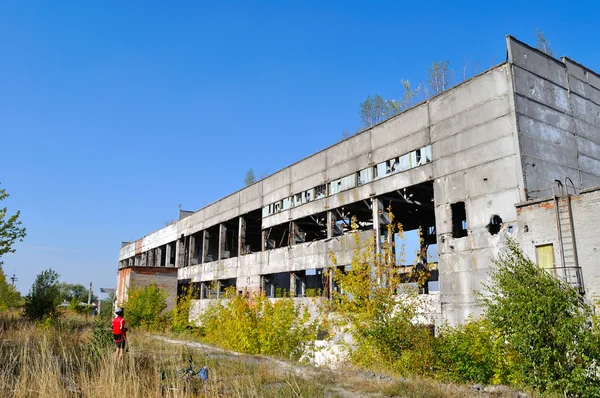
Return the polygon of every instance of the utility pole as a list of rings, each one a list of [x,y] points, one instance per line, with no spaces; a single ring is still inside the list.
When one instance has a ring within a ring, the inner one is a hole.
[[[91,303],[92,291],[92,282],[90,282],[90,285],[88,293],[88,303],[87,301],[88,307]]]
[[[17,282],[18,280],[18,279],[15,275],[14,273],[13,275],[10,279],[12,283],[12,287],[14,291],[14,289],[16,280]]]

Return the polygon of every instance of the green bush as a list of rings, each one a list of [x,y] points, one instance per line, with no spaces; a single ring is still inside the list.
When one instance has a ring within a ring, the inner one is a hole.
[[[200,316],[201,332],[205,341],[214,344],[243,353],[271,355],[287,358],[296,359],[300,358],[308,344],[316,339],[317,327],[316,323],[308,323],[309,317],[308,310],[300,311],[295,305],[293,299],[285,298],[273,302],[263,295],[249,299],[243,296],[233,295],[227,302],[221,301],[211,307]]]
[[[435,343],[436,369],[438,377],[456,382],[488,383],[505,382],[498,380],[503,377],[499,361],[502,350],[502,341],[497,332],[493,330],[489,322],[484,317],[477,320],[469,319],[466,323],[453,327],[445,326],[439,329]]]
[[[193,325],[189,321],[189,314],[191,306],[192,299],[194,298],[196,293],[194,288],[190,287],[184,287],[182,293],[182,294],[178,296],[175,309],[173,310],[171,326],[171,330],[177,333],[179,333],[191,328]]]
[[[54,318],[58,316],[57,307],[60,302],[60,292],[58,286],[58,282],[59,274],[50,269],[42,272],[37,276],[31,288],[29,293],[26,297],[25,310],[25,315],[32,320],[42,320],[45,318]]]
[[[515,241],[509,240],[505,251],[498,259],[485,295],[480,296],[492,329],[496,329],[507,343],[507,350],[516,354],[516,369],[523,382],[540,391],[554,391],[569,396],[600,396],[600,381],[597,364],[600,360],[600,342],[599,335],[592,326],[593,314],[592,308],[583,302],[578,292],[542,270],[525,257]]]
[[[134,327],[145,327],[151,330],[162,330],[167,327],[169,320],[169,316],[163,313],[167,306],[166,302],[167,294],[154,283],[143,288],[130,288],[128,294],[128,298],[124,305],[125,314],[124,316],[129,326]]]

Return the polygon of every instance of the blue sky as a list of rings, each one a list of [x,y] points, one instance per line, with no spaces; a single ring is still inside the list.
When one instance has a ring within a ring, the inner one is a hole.
[[[17,252],[3,257],[5,274],[17,274],[19,290],[26,294],[37,273],[50,267],[58,271],[63,281],[106,287],[115,286],[119,242],[138,239],[177,216],[178,205],[194,211],[242,187],[246,170],[252,167],[258,175],[271,173],[338,141],[344,129],[353,131],[359,126],[358,105],[370,94],[378,93],[389,98],[402,95],[400,79],[409,79],[415,85],[426,79],[425,70],[434,60],[450,60],[459,81],[465,64],[471,69],[479,62],[479,72],[505,60],[505,35],[510,34],[535,46],[535,29],[542,29],[558,55],[566,55],[599,71],[597,17],[600,6],[593,3],[576,7],[556,2],[511,2],[273,1],[224,2],[146,1],[46,2],[0,1],[0,185],[12,195],[5,203],[12,211],[20,209],[29,236],[16,246]]]

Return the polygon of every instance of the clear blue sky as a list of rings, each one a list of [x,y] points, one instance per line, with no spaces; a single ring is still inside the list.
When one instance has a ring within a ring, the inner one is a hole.
[[[567,55],[594,69],[600,70],[598,17],[600,6],[594,4],[570,6],[563,2],[455,2],[345,1],[209,1],[88,1],[82,2],[0,1],[0,183],[10,194],[8,211],[20,209],[29,236],[17,246],[17,253],[3,256],[6,275],[17,274],[19,290],[25,294],[41,269],[54,268],[65,282],[114,287],[120,242],[139,238],[177,216],[178,205],[193,211],[242,187],[246,170],[251,167],[259,174],[274,172],[339,140],[343,129],[353,130],[359,125],[358,106],[370,93],[393,97],[401,96],[401,77],[417,83],[425,79],[425,68],[435,60],[450,60],[459,80],[462,65],[480,63],[479,72],[505,59],[505,35],[509,34],[534,45],[536,28],[543,30],[558,55]]]

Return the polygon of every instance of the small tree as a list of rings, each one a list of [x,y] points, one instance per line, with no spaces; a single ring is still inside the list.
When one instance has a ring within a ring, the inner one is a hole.
[[[536,48],[550,56],[554,56],[554,52],[552,49],[550,44],[545,37],[545,36],[541,30],[537,28],[536,33],[537,39]]]
[[[166,302],[167,294],[154,283],[143,288],[130,288],[128,294],[128,300],[124,303],[125,317],[130,326],[135,327],[141,326],[146,327],[152,330],[161,329],[165,326],[168,318],[163,312],[167,306]]]
[[[583,302],[577,291],[538,267],[524,255],[516,242],[509,239],[505,252],[495,261],[496,267],[491,276],[491,283],[485,286],[487,293],[481,296],[481,301],[485,309],[485,314],[494,329],[498,330],[507,344],[506,350],[517,353],[516,367],[525,383],[537,389],[559,391],[566,396],[586,396],[593,393],[600,394],[600,382],[597,364],[600,359],[600,339],[591,326],[592,308]]]
[[[450,64],[448,60],[440,62],[441,61],[435,61],[427,70],[429,87],[431,91],[432,96],[436,95],[446,90],[450,87],[452,82],[453,72],[450,68]]]
[[[247,172],[244,181],[245,185],[248,186],[254,184],[256,181],[255,174],[252,168],[250,168]]]
[[[58,286],[58,282],[59,274],[50,269],[42,272],[37,276],[26,298],[25,309],[25,315],[32,320],[40,320],[49,317],[55,317],[57,314],[57,307],[60,302],[60,292]]]
[[[18,306],[21,300],[20,295],[11,285],[6,282],[6,277],[0,264],[0,312],[7,310],[8,308]]]
[[[182,294],[178,296],[176,306],[173,312],[171,327],[172,330],[176,332],[181,332],[187,329],[192,326],[189,320],[189,314],[193,298],[196,296],[196,291],[192,286],[183,288]]]
[[[20,211],[7,218],[7,207],[0,208],[0,258],[7,253],[12,253],[16,250],[11,246],[18,241],[22,241],[26,235],[26,229],[21,226],[21,222],[19,219]],[[9,196],[4,189],[0,189],[0,202]],[[0,265],[2,265],[2,261],[0,261]]]

